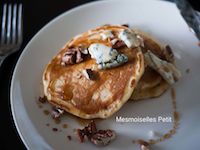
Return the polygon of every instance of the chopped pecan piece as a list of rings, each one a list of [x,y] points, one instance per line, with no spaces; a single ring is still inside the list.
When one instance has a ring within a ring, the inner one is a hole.
[[[108,144],[113,140],[116,138],[116,133],[114,131],[110,130],[99,130],[98,132],[94,134],[91,138],[91,142],[95,144],[96,145],[100,146],[104,146]]]
[[[79,63],[83,61],[82,54],[80,50],[75,51],[77,52],[76,55],[76,63]]]
[[[88,139],[89,140],[96,145],[103,146],[107,145],[108,144],[113,140],[116,138],[116,133],[112,130],[97,130],[96,125],[94,121],[90,122],[85,128],[81,129],[77,129],[77,134],[79,139],[81,143],[84,142],[84,137],[86,136]]]
[[[53,108],[52,112],[51,113],[52,118],[57,119],[64,113],[64,110],[63,110],[59,108]]]
[[[136,142],[140,145],[140,149],[143,150],[150,150],[150,144],[147,142],[143,140],[139,140]]]
[[[83,130],[79,129],[77,129],[77,134],[80,141],[82,144],[84,142],[85,132],[84,134]]]
[[[65,52],[64,56],[62,58],[62,62],[65,64],[74,64],[76,61],[76,52],[71,49],[70,49],[66,52]]]
[[[64,56],[62,58],[62,63],[61,61],[62,65],[64,63],[65,65],[79,63],[83,61],[83,55],[87,55],[88,54],[88,50],[86,48],[78,47],[70,47],[64,54]]]
[[[83,75],[89,80],[95,80],[96,78],[96,73],[90,69],[86,69],[82,71]]]
[[[72,139],[72,138],[69,134],[67,137],[70,142]]]
[[[174,57],[171,47],[168,45],[166,45],[166,46],[163,50],[162,54],[165,60],[172,63],[174,62]]]
[[[97,131],[96,125],[94,121],[93,121],[89,123],[88,126],[85,127],[84,131],[86,135],[88,138],[88,139],[92,139],[91,138]]]
[[[126,46],[124,42],[123,41],[118,39],[112,46],[112,48],[116,49]]]
[[[77,129],[77,132],[80,142],[83,142],[84,140],[84,138],[86,135],[88,139],[92,139],[91,138],[97,131],[96,125],[94,121],[91,121],[85,128],[81,129]]]

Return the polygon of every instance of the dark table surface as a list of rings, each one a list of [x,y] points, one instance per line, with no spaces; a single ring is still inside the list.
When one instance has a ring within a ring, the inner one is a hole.
[[[0,7],[2,12],[2,4],[5,2],[19,2],[23,4],[24,30],[24,38],[22,46],[19,52],[13,54],[6,59],[0,69],[0,115],[1,123],[0,121],[1,133],[1,147],[5,150],[9,149],[13,149],[21,150],[26,149],[19,136],[15,127],[12,116],[11,111],[9,94],[10,96],[10,85],[13,71],[16,63],[23,49],[33,36],[46,24],[51,20],[60,14],[74,7],[88,2],[93,0],[58,0],[59,1],[51,0],[20,0],[22,1],[12,0],[4,1],[0,0]],[[199,10],[199,4],[200,4],[199,0],[194,1],[190,0],[191,4],[193,5],[196,10]]]

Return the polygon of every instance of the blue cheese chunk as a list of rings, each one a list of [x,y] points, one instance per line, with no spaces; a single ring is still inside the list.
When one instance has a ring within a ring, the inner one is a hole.
[[[97,43],[93,43],[95,44],[91,44],[88,49],[91,56],[91,58],[95,59],[99,69],[105,69],[115,67],[120,65],[128,61],[128,57],[123,54],[119,54],[116,50],[103,44]]]
[[[103,44],[97,43],[93,43],[95,44],[91,44],[88,49],[91,56],[91,58],[97,59],[96,60],[96,61],[98,64],[101,63],[105,63],[110,61],[111,60],[115,59],[118,54],[118,52],[114,49]]]
[[[104,69],[116,67],[122,65],[122,64],[127,62],[128,61],[128,57],[126,55],[122,54],[118,54],[118,57],[117,55],[116,59],[109,61],[111,62],[104,63],[100,63],[98,67],[100,68],[98,69]]]
[[[120,39],[125,43],[128,48],[132,48],[140,46],[140,40],[138,39],[136,34],[132,31],[128,29],[123,29],[123,30],[119,32],[118,38]]]
[[[159,58],[149,50],[144,54],[145,60],[149,66],[158,72],[169,84],[174,84],[179,78],[180,80],[181,74],[181,72],[176,68],[174,64],[168,62]]]

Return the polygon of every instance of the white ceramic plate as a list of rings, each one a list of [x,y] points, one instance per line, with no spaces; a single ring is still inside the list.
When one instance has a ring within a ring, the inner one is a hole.
[[[180,81],[174,85],[177,97],[177,108],[180,115],[180,124],[176,134],[171,138],[152,147],[154,149],[158,149],[167,150],[171,149],[176,150],[199,149],[200,145],[199,141],[200,137],[200,121],[199,117],[200,111],[200,91],[200,82],[199,78],[200,72],[200,49],[197,45],[198,41],[186,24],[180,15],[175,5],[169,2],[149,0],[110,0],[106,1],[98,1],[81,6],[66,12],[49,23],[42,29],[38,32],[25,48],[16,66],[12,80],[11,91],[11,104],[14,120],[18,131],[27,148],[32,150],[47,149],[54,149],[58,150],[69,149],[80,149],[84,150],[93,149],[100,149],[89,142],[80,144],[73,132],[74,128],[81,127],[79,123],[71,117],[64,116],[60,124],[55,124],[52,120],[50,116],[47,116],[42,112],[50,107],[46,104],[43,108],[39,108],[36,102],[41,93],[41,80],[44,67],[66,42],[75,35],[104,24],[121,24],[128,23],[130,26],[139,28],[144,31],[149,33],[154,36],[162,42],[169,45],[173,48],[177,61],[177,66],[182,72],[182,77]],[[173,123],[118,123],[114,120],[116,116],[131,117],[143,117],[172,116],[172,109],[170,89],[164,95],[156,99],[143,101],[135,103],[129,102],[123,106],[119,112],[109,119],[99,122],[98,127],[103,129],[108,128],[116,130],[118,136],[116,140],[106,147],[106,149],[136,149],[136,145],[131,141],[139,138],[148,139],[148,131],[152,130],[157,132],[163,134],[172,128]],[[54,127],[62,130],[62,132],[53,132],[52,129]],[[69,127],[65,129],[61,128],[64,123],[68,123]],[[67,135],[72,135],[72,141],[67,140]],[[190,74],[185,73],[186,68],[190,68]],[[49,123],[49,128],[45,125]]]

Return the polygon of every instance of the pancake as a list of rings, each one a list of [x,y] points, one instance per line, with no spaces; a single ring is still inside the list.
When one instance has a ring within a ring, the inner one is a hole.
[[[121,45],[117,44],[118,45],[116,49],[118,53],[123,55],[128,58],[128,62],[119,65],[112,68],[108,68],[104,69],[100,68],[96,61],[86,52],[83,58],[79,58],[80,54],[77,50],[76,54],[76,58],[75,62],[79,62],[74,64],[74,58],[70,57],[71,64],[63,64],[63,58],[65,58],[65,54],[72,54],[71,50],[78,47],[87,48],[95,43],[100,43],[112,48],[113,36],[119,36],[119,33],[123,30],[132,30],[124,26],[116,26],[106,25],[101,27],[100,27],[81,34],[77,36],[68,42],[61,50],[49,63],[45,69],[43,75],[43,79],[44,93],[47,98],[48,102],[55,106],[64,110],[72,114],[85,119],[100,118],[105,118],[109,117],[119,110],[123,105],[130,97],[144,71],[144,61],[142,52],[140,46],[128,48],[128,46]],[[102,36],[102,32],[107,31],[112,32],[112,36],[107,33]],[[95,76],[90,77],[90,72]],[[127,42],[127,44],[131,44]]]
[[[133,100],[140,100],[152,98],[161,96],[170,86],[163,78],[158,72],[153,69],[146,65],[145,64],[145,69],[144,73],[139,82],[136,88],[132,94],[130,99]],[[166,60],[165,56],[163,54],[164,47],[155,39],[152,37],[140,31],[138,31],[138,33],[143,39],[144,44],[143,53],[147,52],[147,50],[148,50],[152,51],[155,55],[162,59]],[[174,63],[173,59],[172,62],[173,63]]]

